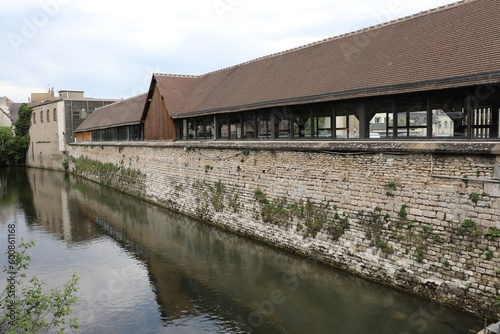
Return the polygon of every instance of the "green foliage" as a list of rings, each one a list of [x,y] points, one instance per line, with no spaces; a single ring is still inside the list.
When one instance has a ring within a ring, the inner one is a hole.
[[[338,240],[350,226],[348,216],[344,213],[340,214],[335,206],[331,207],[329,202],[325,201],[317,203],[309,198],[304,202],[302,199],[298,201],[294,200],[290,200],[286,197],[274,198],[271,202],[258,186],[254,193],[254,197],[261,206],[261,215],[263,222],[283,226],[288,226],[295,218],[297,221],[297,231],[303,231],[303,236],[315,238],[318,233],[323,230],[328,233],[333,240]]]
[[[442,241],[442,239],[440,235],[435,232],[434,231],[432,227],[428,226],[423,226],[422,229],[421,239],[425,240],[429,238],[436,242],[437,243],[441,243]]]
[[[210,201],[216,212],[222,212],[224,208],[224,184],[220,180],[214,183],[214,187],[209,190],[211,190],[211,194]]]
[[[489,227],[487,233],[486,231],[485,237],[489,240],[493,240],[500,237],[500,229],[496,227]]]
[[[462,181],[464,184],[467,189],[469,183],[468,176],[466,175],[464,175],[462,179]]]
[[[268,204],[269,202],[266,196],[263,192],[258,186],[255,190],[254,195],[255,199],[261,204]]]
[[[388,245],[387,241],[384,240],[382,235],[384,224],[387,224],[389,221],[389,215],[382,215],[382,210],[380,207],[376,207],[373,212],[366,212],[362,211],[358,212],[357,217],[360,221],[363,224],[367,226],[366,234],[367,238],[371,240],[372,244],[383,251],[384,253],[389,254],[393,253],[394,251],[392,247]]]
[[[424,253],[425,255],[424,249],[420,247],[418,247],[415,251],[415,258],[417,262],[422,263],[424,258]]]
[[[19,117],[17,121],[14,123],[15,131],[15,136],[18,137],[28,136],[29,135],[29,131],[31,124],[32,109],[25,104],[22,104],[20,108],[18,113]]]
[[[238,212],[241,205],[239,201],[239,195],[240,194],[236,193],[229,199],[229,203],[230,205],[233,209],[233,213],[237,213]]]
[[[213,170],[213,167],[209,165],[205,165],[205,173],[208,173],[208,171]]]
[[[474,204],[478,204],[477,203],[479,200],[481,196],[480,194],[474,192],[470,194],[470,199]]]
[[[467,219],[462,222],[462,224],[458,227],[457,231],[458,235],[464,236],[468,235],[473,236],[477,236],[479,233],[479,228],[476,222],[470,219]]]
[[[270,203],[266,198],[267,203],[264,204],[261,211],[261,214],[263,222],[283,226],[288,226],[290,219],[289,212],[287,208],[287,201],[285,197],[273,199]]]
[[[3,272],[14,279],[10,280],[0,296],[0,308],[4,311],[0,318],[0,330],[7,333],[46,333],[51,329],[57,329],[59,334],[68,328],[76,329],[79,327],[77,318],[69,318],[72,311],[71,307],[77,300],[75,294],[77,290],[78,276],[74,273],[71,279],[60,288],[53,289],[46,293],[43,289],[45,283],[34,276],[27,281],[26,272],[32,259],[27,254],[28,249],[35,246],[33,241],[26,243],[22,239],[18,250],[14,251],[14,256],[11,255],[8,267],[4,266]]]
[[[31,119],[32,109],[23,104],[19,111],[19,119],[15,122],[13,127],[0,127],[0,165],[25,165],[26,156],[30,141],[29,130],[31,123]]]
[[[12,129],[9,127],[2,126],[0,129],[0,165],[5,165],[9,164],[15,160],[14,157],[16,151],[15,147],[15,143],[14,136]]]
[[[375,237],[374,242],[375,246],[382,250],[383,253],[389,254],[393,254],[394,252],[394,250],[392,246],[388,245],[388,243],[387,242],[382,240],[380,236],[381,235],[379,235]]]
[[[493,251],[489,250],[488,250],[485,255],[487,260],[492,260],[494,256],[494,255]]]
[[[398,214],[400,218],[406,219],[408,214],[406,210],[407,207],[406,204],[403,204],[400,209],[399,213]]]
[[[67,171],[69,168],[69,160],[67,159],[65,159],[62,164],[65,171]]]
[[[394,181],[390,181],[385,184],[384,188],[387,190],[386,195],[390,197],[394,197],[394,195],[393,190],[394,192],[397,188],[397,186],[395,182]]]
[[[339,214],[334,207],[335,212],[331,223],[327,224],[326,229],[326,230],[332,238],[334,240],[338,240],[345,232],[350,226],[348,217],[345,213]]]
[[[123,167],[123,159],[120,165],[116,165],[112,163],[104,163],[100,161],[90,159],[84,156],[77,157],[79,158],[70,157],[69,164],[73,166],[73,171],[78,175],[89,176],[89,175],[97,177],[101,183],[107,186],[112,186],[117,185],[120,180],[125,177],[130,183],[135,183],[140,182],[141,178],[144,174],[139,169],[127,168]]]

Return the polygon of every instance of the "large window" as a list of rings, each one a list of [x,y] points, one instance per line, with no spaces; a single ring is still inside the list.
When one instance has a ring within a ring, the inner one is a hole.
[[[307,104],[302,106],[293,106],[291,109],[291,118],[293,123],[293,127],[292,138],[298,138],[296,139],[305,138],[311,138],[312,133],[311,122],[311,109]]]
[[[227,114],[223,114],[221,115],[217,115],[217,138],[220,139],[229,139],[229,123],[228,116]]]
[[[57,121],[57,110],[55,107],[53,110],[53,120],[56,121]]]
[[[230,139],[241,139],[242,132],[241,123],[242,119],[241,118],[241,114],[239,113],[231,113],[233,114],[229,114],[230,130]]]
[[[432,123],[432,137],[451,137],[462,138],[467,137],[467,110],[465,104],[467,98],[467,94],[454,92],[448,92],[435,95],[431,97]]]
[[[274,138],[279,139],[291,138],[291,132],[290,115],[289,111],[285,108],[273,108],[271,111],[271,115],[273,122],[273,130],[272,128]]]
[[[262,111],[257,111],[256,115],[257,121],[258,135],[258,139],[267,139],[272,138],[272,133],[271,112],[268,110],[260,110]]]
[[[214,116],[206,116],[205,119],[204,138],[207,139],[214,139],[215,137],[215,123],[214,125],[215,120]]]
[[[397,133],[397,137],[427,137],[427,124],[428,120],[427,111],[427,99],[425,94],[420,95],[416,95],[400,97],[396,98],[397,110],[396,120]]]
[[[249,112],[245,112],[242,114],[243,126],[243,138],[246,139],[254,139],[256,136],[256,119],[254,110]]]
[[[50,113],[49,109],[47,109],[46,114],[47,118],[47,122],[50,122]]]
[[[393,125],[394,127],[394,99],[390,98],[373,98],[365,100],[365,108],[367,115],[367,119],[369,120],[368,129],[368,138],[393,138],[394,136]]]
[[[335,138],[344,139],[349,139],[360,138],[360,115],[362,111],[362,105],[361,101],[353,100],[354,101],[349,101],[337,103],[336,102],[334,110],[335,116]]]
[[[306,132],[308,131],[307,129],[310,128],[311,136],[315,138],[333,138],[333,109],[331,105],[327,104],[319,104],[311,106],[312,112],[312,120],[306,126]]]

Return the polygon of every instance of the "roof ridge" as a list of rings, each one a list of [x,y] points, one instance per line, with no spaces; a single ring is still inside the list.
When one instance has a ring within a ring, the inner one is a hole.
[[[153,73],[153,76],[157,76],[174,77],[192,78],[198,78],[204,75],[189,75],[179,74],[161,73]]]
[[[277,52],[256,58],[234,65],[208,72],[198,76],[192,76],[198,78],[205,77],[217,73],[232,69],[262,60],[293,52],[310,47],[332,41],[381,28],[413,19],[450,9],[456,7],[464,5],[464,4],[479,1],[477,0],[460,0],[448,4],[426,10],[389,21],[357,30],[350,32],[337,35],[289,49]],[[181,75],[172,75],[175,76],[183,76]]]

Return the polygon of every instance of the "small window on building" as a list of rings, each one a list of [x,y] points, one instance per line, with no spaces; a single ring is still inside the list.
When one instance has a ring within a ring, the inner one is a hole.
[[[87,117],[87,113],[85,108],[82,108],[80,114],[80,119],[86,119]]]
[[[42,124],[43,122],[43,109],[40,113],[40,120]]]
[[[58,109],[54,108],[53,113],[53,120],[56,121],[57,121],[57,110]]]
[[[47,122],[50,122],[50,112],[47,108]]]
[[[33,112],[33,124],[36,124],[36,112]]]

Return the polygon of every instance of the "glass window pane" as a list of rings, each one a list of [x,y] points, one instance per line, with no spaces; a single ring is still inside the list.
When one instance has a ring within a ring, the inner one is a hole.
[[[247,112],[243,113],[242,118],[243,116],[243,138],[250,139],[254,139],[256,135],[255,126],[255,112],[251,111],[253,112]]]
[[[207,116],[205,119],[205,139],[214,139],[214,133],[215,135],[214,128],[215,130],[214,121],[214,116]]]
[[[281,139],[286,138],[290,138],[290,113],[285,109],[281,109],[275,108],[272,110],[272,114],[274,121],[274,138],[279,138]]]
[[[449,91],[451,92],[444,93],[431,97],[432,123],[432,137],[467,137],[467,114],[465,104],[466,99],[467,101],[467,94],[462,92],[457,92]]]
[[[200,117],[196,119],[196,138],[201,140],[205,139],[205,121],[204,117]]]
[[[188,139],[195,139],[196,137],[196,124],[195,119],[188,119],[188,126],[187,133]]]
[[[337,138],[360,138],[360,127],[359,116],[362,111],[363,107],[361,101],[355,100],[351,101],[347,101],[335,104],[335,118],[336,122],[335,126],[336,130],[335,133]]]
[[[217,115],[217,126],[218,136],[216,136],[220,139],[228,139],[229,137],[229,129],[228,118],[226,114],[222,114],[224,115]]]
[[[311,138],[311,123],[310,119],[311,113],[309,106],[293,106],[291,110],[293,125],[293,132],[292,134],[293,138]]]
[[[258,137],[260,139],[266,139],[271,138],[271,124],[270,111],[266,110],[262,111],[258,111],[257,114]]]
[[[231,114],[230,117],[230,139],[241,139],[241,115],[239,114]]]
[[[332,138],[332,129],[333,123],[332,118],[333,110],[331,105],[327,104],[317,104],[311,106],[312,110],[313,117],[312,132],[315,138]]]
[[[427,137],[427,100],[426,95],[420,94],[400,97],[396,98],[397,104],[397,137]]]
[[[393,138],[393,110],[394,104],[392,99],[384,98],[373,98],[375,99],[370,99],[365,102],[365,108],[367,115],[368,120],[369,118],[368,138],[376,139],[377,138]]]

